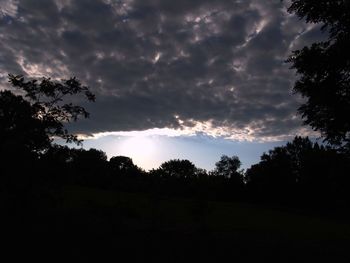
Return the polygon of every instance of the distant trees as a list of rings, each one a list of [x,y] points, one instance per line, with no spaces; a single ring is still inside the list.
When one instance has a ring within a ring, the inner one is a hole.
[[[136,164],[135,166],[131,158],[124,156],[113,156],[109,161],[109,166],[112,172],[115,173],[123,173],[137,169],[137,168]]]
[[[259,163],[251,166],[246,173],[247,186],[252,190],[252,194],[258,195],[262,198],[276,198],[276,194],[280,200],[291,200],[306,197],[311,200],[315,198],[332,200],[335,195],[348,184],[349,179],[345,179],[344,174],[349,168],[345,157],[334,150],[312,142],[307,138],[297,137],[292,142],[288,142],[285,146],[277,147],[262,155]]]
[[[92,148],[88,150],[82,149],[71,149],[71,158],[72,158],[70,162],[73,166],[76,169],[85,174],[87,173],[100,172],[104,169],[105,169],[107,162],[107,158],[106,153],[100,150],[94,149]]]
[[[124,156],[113,156],[115,157],[111,157],[108,163],[108,168],[110,175],[114,177],[115,176],[134,177],[142,175],[145,173],[141,168],[134,164],[131,158]]]
[[[107,156],[103,151],[92,148],[88,150],[82,149],[71,149],[71,160],[69,164],[70,173],[72,177],[70,181],[74,183],[78,183],[91,186],[98,186],[100,187],[105,185],[105,179],[107,163]]]
[[[283,146],[277,147],[262,155],[259,163],[253,165],[244,173],[240,168],[241,162],[237,156],[222,156],[213,170],[208,173],[204,170],[196,167],[193,163],[188,160],[173,159],[163,163],[156,169],[146,172],[134,164],[131,158],[124,156],[114,156],[108,162],[105,153],[97,150],[71,149],[67,147],[59,146],[51,147],[43,156],[47,165],[46,171],[50,171],[51,177],[65,174],[64,183],[70,183],[113,190],[156,193],[168,196],[177,196],[201,198],[217,200],[239,200],[268,201],[274,203],[312,204],[325,205],[328,201],[328,205],[335,200],[349,200],[348,188],[350,184],[350,179],[348,175],[350,164],[348,156],[338,152],[334,149],[312,142],[309,138],[297,136],[290,142]],[[64,168],[64,173],[60,172]]]
[[[238,184],[243,184],[243,178],[242,171],[237,170],[241,167],[241,162],[237,156],[228,157],[227,155],[222,155],[220,161],[216,162],[214,170],[211,173],[211,175],[216,176],[223,177],[229,179],[233,182],[233,181]]]
[[[254,187],[267,193],[272,192],[280,192],[284,193],[294,187],[299,179],[300,175],[299,172],[302,160],[306,151],[312,146],[308,138],[304,138],[296,137],[292,143],[288,143],[286,146],[276,147],[268,152],[263,154],[259,163],[251,166],[245,174],[247,183],[250,187]]]
[[[241,164],[241,162],[237,156],[228,157],[227,155],[222,155],[220,161],[216,162],[214,172],[213,170],[213,175],[218,176],[222,176],[228,178],[230,178],[238,174],[239,173],[238,170],[240,168]]]
[[[197,170],[196,166],[191,162],[188,160],[173,159],[166,162],[162,163],[158,169],[152,171],[153,174],[156,174],[162,177],[169,178],[192,178],[196,176]]]
[[[294,51],[287,61],[292,64],[292,68],[296,69],[299,78],[294,87],[294,91],[306,98],[306,102],[299,108],[299,112],[302,116],[306,124],[310,125],[315,130],[320,131],[328,142],[334,145],[343,147],[348,144],[348,150],[350,151],[350,73],[350,2],[347,0],[333,1],[325,0],[292,0],[292,3],[288,10],[291,13],[295,13],[301,18],[306,18],[306,22],[311,23],[320,23],[323,25],[322,30],[329,34],[326,41],[315,43],[300,50]]]

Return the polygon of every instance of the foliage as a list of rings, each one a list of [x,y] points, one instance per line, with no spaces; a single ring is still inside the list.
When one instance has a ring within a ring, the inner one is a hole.
[[[241,167],[241,162],[237,156],[234,156],[230,157],[226,155],[222,155],[220,160],[215,164],[215,169],[209,174],[212,176],[216,177],[217,179],[221,178],[230,182],[231,187],[236,187],[234,188],[241,187],[243,184],[243,170],[237,170]]]
[[[238,169],[240,168],[241,164],[241,162],[237,156],[228,157],[227,155],[222,155],[220,161],[219,161],[215,164],[215,168],[213,172],[213,175],[218,176],[222,176],[228,178],[230,178],[238,174],[239,174]]]
[[[299,108],[299,112],[302,116],[305,124],[310,125],[313,129],[321,132],[327,142],[335,145],[342,146],[350,142],[350,120],[349,116],[350,108],[350,53],[349,49],[350,43],[350,2],[347,0],[333,1],[325,0],[292,0],[292,3],[288,10],[291,13],[295,13],[301,18],[306,18],[306,22],[311,23],[319,23],[323,24],[322,31],[330,33],[326,41],[315,43],[300,50],[294,51],[287,61],[292,64],[292,68],[296,69],[299,78],[295,84],[294,91],[306,98],[306,102]]]
[[[138,167],[138,166],[134,164],[131,158],[124,156],[115,156],[111,158],[110,159],[108,165],[109,169],[113,176],[114,175],[123,175],[130,176],[139,175],[143,173],[142,169]]]
[[[100,150],[94,149],[92,148],[88,150],[80,149],[71,149],[72,160],[70,161],[73,163],[78,167],[90,167],[98,165],[105,165],[107,161],[107,158],[106,153]]]
[[[87,101],[94,101],[94,95],[75,78],[59,81],[54,81],[49,78],[43,78],[39,81],[35,79],[26,81],[23,77],[9,74],[9,81],[12,86],[11,90],[0,91],[0,136],[1,140],[0,147],[1,168],[0,179],[0,195],[5,196],[7,208],[25,207],[29,205],[32,200],[41,200],[43,196],[47,196],[46,201],[51,205],[54,198],[52,193],[59,189],[57,182],[64,180],[66,174],[69,169],[74,170],[70,163],[75,158],[74,151],[64,147],[56,147],[51,144],[54,136],[60,137],[69,142],[80,142],[76,136],[69,133],[64,127],[65,123],[76,120],[81,117],[87,118],[89,114],[84,108],[68,101],[69,97],[83,93]],[[90,159],[90,167],[98,163],[96,159]]]
[[[35,79],[26,81],[23,76],[17,76],[9,74],[9,83],[15,88],[19,89],[23,95],[15,95],[9,91],[1,92],[0,97],[4,100],[8,100],[7,105],[2,105],[0,114],[1,120],[9,120],[13,123],[6,123],[1,129],[11,133],[14,137],[18,134],[13,127],[17,127],[26,131],[27,133],[40,134],[40,138],[36,140],[32,136],[26,137],[30,140],[28,147],[32,149],[47,147],[52,137],[55,136],[63,138],[68,142],[73,142],[80,143],[76,136],[70,133],[64,128],[64,124],[76,120],[81,117],[88,118],[90,114],[82,107],[68,101],[68,97],[83,93],[85,97],[88,101],[94,101],[95,97],[86,86],[82,85],[79,80],[74,77],[67,80],[58,81],[54,81],[49,78],[43,78],[39,81]],[[20,116],[13,120],[12,115]]]
[[[173,159],[163,163],[161,165],[158,169],[153,171],[154,174],[158,174],[162,177],[169,178],[169,177],[180,178],[188,178],[195,177],[197,172],[197,168],[196,167],[193,163],[188,160]]]
[[[344,196],[345,190],[349,184],[349,179],[346,175],[349,168],[349,161],[347,156],[339,153],[335,150],[316,143],[312,143],[308,138],[296,137],[292,142],[288,142],[285,146],[277,147],[261,156],[261,161],[247,170],[246,177],[248,187],[253,191],[252,194],[261,194],[260,198],[270,197],[274,199],[277,193],[280,199],[299,199],[303,196],[310,200],[314,198],[331,200],[340,194]]]
[[[8,154],[8,151],[20,153],[31,152],[35,152],[48,147],[50,144],[50,140],[46,133],[45,129],[46,127],[44,122],[37,117],[39,109],[35,106],[31,105],[28,101],[24,100],[23,97],[14,95],[11,91],[6,90],[0,92],[0,136],[1,140],[0,153]]]

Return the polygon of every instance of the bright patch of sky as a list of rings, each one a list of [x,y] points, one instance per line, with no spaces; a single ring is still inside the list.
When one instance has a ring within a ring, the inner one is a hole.
[[[242,163],[242,168],[247,169],[253,164],[259,162],[261,155],[274,147],[284,145],[285,141],[264,142],[252,141],[240,141],[210,136],[199,133],[188,135],[182,134],[173,130],[156,129],[139,132],[125,132],[100,134],[94,138],[86,138],[83,144],[83,148],[87,149],[92,148],[103,150],[109,158],[120,155],[132,158],[135,164],[146,170],[159,167],[162,163],[171,159],[187,159],[193,162],[197,167],[205,169],[209,171],[215,167],[215,164],[223,154],[230,156],[235,155],[239,157]]]

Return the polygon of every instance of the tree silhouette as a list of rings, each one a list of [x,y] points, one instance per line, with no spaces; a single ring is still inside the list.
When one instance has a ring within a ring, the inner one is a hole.
[[[69,97],[83,93],[88,101],[95,101],[95,97],[86,86],[82,85],[79,80],[73,77],[67,80],[58,81],[54,81],[49,78],[43,78],[39,81],[35,79],[26,81],[23,76],[16,76],[9,73],[9,81],[12,86],[20,90],[25,94],[21,96],[12,95],[12,102],[7,104],[6,107],[15,108],[20,104],[25,105],[29,108],[30,116],[25,112],[22,106],[22,112],[16,113],[22,116],[27,115],[27,119],[18,119],[14,120],[2,129],[11,129],[12,126],[23,125],[20,127],[30,131],[35,130],[35,134],[39,131],[47,136],[46,141],[50,140],[53,135],[64,139],[68,142],[80,142],[75,135],[69,133],[64,127],[64,123],[75,121],[80,117],[89,118],[89,113],[83,107],[76,105],[69,101]],[[10,92],[6,91],[1,93],[1,97],[11,97]],[[6,108],[3,107],[1,117],[6,116]]]
[[[71,152],[72,159],[71,164],[71,168],[75,175],[75,177],[79,183],[87,184],[92,185],[96,185],[100,184],[100,179],[105,173],[105,169],[107,165],[107,156],[103,151],[92,148],[88,150],[82,149],[72,149]]]
[[[0,153],[8,155],[10,151],[17,154],[21,154],[39,151],[50,146],[50,140],[45,130],[45,124],[38,117],[38,113],[39,109],[35,106],[33,106],[27,101],[23,99],[23,97],[14,95],[11,91],[6,90],[0,92],[0,136],[1,140]]]
[[[215,164],[215,168],[213,172],[213,175],[218,176],[220,176],[228,178],[232,178],[235,176],[240,176],[240,174],[238,170],[241,166],[241,162],[237,156],[228,157],[227,155],[222,155],[220,161],[219,161]]]
[[[195,165],[193,163],[188,160],[173,159],[163,163],[156,171],[155,173],[158,174],[163,177],[170,178],[168,177],[181,178],[192,178],[196,176],[197,169]]]
[[[109,159],[108,166],[109,174],[113,177],[111,178],[116,179],[117,176],[120,180],[121,178],[126,186],[127,182],[131,184],[136,184],[136,181],[141,184],[142,184],[141,179],[145,179],[145,175],[143,178],[139,177],[146,174],[143,170],[133,163],[133,161],[131,158],[124,156],[115,156]]]
[[[51,169],[57,167],[58,160],[49,162],[50,158],[44,156],[52,147],[53,136],[64,138],[68,142],[80,142],[76,136],[70,133],[64,128],[64,124],[71,121],[75,121],[81,117],[86,118],[90,115],[84,108],[69,101],[69,97],[83,93],[88,101],[94,101],[94,95],[75,78],[59,81],[54,81],[49,78],[43,78],[39,81],[35,79],[26,81],[23,77],[9,74],[9,81],[13,89],[0,91],[0,157],[2,168],[0,179],[0,192],[11,199],[8,206],[12,207],[28,205],[28,201],[34,196],[48,191],[38,189],[38,187],[42,189],[50,189],[49,185],[55,181],[54,176],[59,174]],[[58,149],[55,154],[61,153],[60,160],[69,160],[69,156],[63,157],[71,151],[65,149]],[[48,164],[56,164],[52,167]]]
[[[137,167],[133,162],[131,158],[124,156],[115,156],[111,158],[110,157],[109,163],[110,171],[111,169],[112,173],[122,173],[133,172],[138,169],[137,168]]]
[[[307,138],[297,137],[296,136],[292,142],[288,142],[285,146],[277,147],[261,156],[261,161],[247,170],[246,175],[247,184],[253,195],[257,195],[261,198],[272,198],[275,202],[278,195],[281,200],[297,201],[296,199],[304,201],[325,203],[325,200],[331,201],[348,187],[349,181],[345,175],[348,168],[348,158],[344,155],[339,153],[335,150],[312,142]]]
[[[319,23],[323,24],[322,30],[330,35],[326,41],[315,43],[300,50],[294,51],[287,61],[292,64],[292,68],[296,69],[299,78],[294,87],[294,91],[306,98],[306,102],[299,108],[299,112],[302,116],[305,124],[310,125],[313,129],[321,132],[326,140],[332,144],[339,146],[343,146],[350,143],[350,118],[348,113],[350,112],[350,53],[349,49],[350,43],[350,2],[346,0],[337,1],[321,0],[316,1],[312,0],[292,0],[292,3],[288,10],[291,13],[295,13],[301,18],[306,18],[306,22],[311,23]]]
[[[64,127],[64,123],[75,121],[81,117],[87,118],[90,114],[82,107],[74,104],[68,101],[69,97],[83,93],[88,101],[94,101],[95,97],[86,86],[84,86],[75,78],[60,81],[54,81],[49,78],[43,78],[39,81],[35,79],[27,81],[21,76],[17,76],[9,74],[9,81],[13,88],[18,89],[19,96],[8,90],[0,91],[0,136],[1,140],[0,149],[0,154],[3,160],[28,160],[29,156],[34,159],[36,155],[50,148],[53,136],[64,138],[68,142],[74,142],[79,143],[77,136],[69,133]]]
[[[290,195],[290,190],[294,187],[296,183],[296,179],[292,167],[292,161],[287,151],[286,147],[277,147],[267,153],[264,153],[261,157],[261,161],[257,164],[253,165],[247,170],[246,175],[245,174],[248,187],[253,190],[253,194],[257,196],[262,199],[272,197],[274,200],[278,195],[280,199],[282,196],[280,195]]]
[[[233,197],[237,198],[241,193],[244,185],[243,176],[243,172],[238,170],[241,166],[241,162],[237,156],[230,157],[226,155],[222,155],[219,161],[216,162],[214,170],[210,172],[209,180],[210,188],[214,190],[215,196],[227,200]]]

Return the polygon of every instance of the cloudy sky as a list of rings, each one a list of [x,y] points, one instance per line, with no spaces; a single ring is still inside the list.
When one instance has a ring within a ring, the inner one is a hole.
[[[85,141],[85,147],[94,147],[106,151],[109,156],[122,154],[131,156],[136,163],[147,169],[158,166],[164,160],[174,158],[188,158],[200,167],[211,169],[221,154],[238,155],[246,167],[258,160],[261,153],[298,135],[312,135],[307,127],[303,127],[296,111],[302,100],[291,91],[296,75],[284,61],[292,51],[322,39],[318,26],[305,23],[286,11],[290,1],[270,0],[52,0],[0,0],[0,88],[7,88],[7,73],[20,74],[35,78],[46,76],[59,79],[76,76],[96,94],[98,100],[92,104],[83,104],[91,114],[91,118],[77,123],[70,127],[72,131],[91,137]]]

